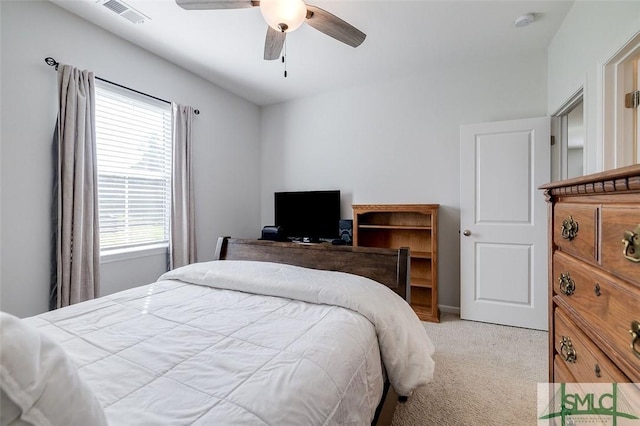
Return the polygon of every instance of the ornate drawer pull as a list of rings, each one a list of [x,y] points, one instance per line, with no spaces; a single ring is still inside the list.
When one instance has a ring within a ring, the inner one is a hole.
[[[570,216],[563,221],[561,231],[562,238],[570,241],[574,239],[577,235],[579,227],[578,222],[574,220],[572,216]]]
[[[567,296],[571,296],[575,291],[575,287],[576,287],[575,283],[568,272],[565,274],[561,272],[559,279],[558,278],[559,284],[559,288],[560,292]]]
[[[640,322],[636,321],[632,321],[631,325],[631,329],[629,331],[632,337],[632,340],[630,346],[632,351],[636,356],[636,357],[640,358],[640,351],[636,348],[636,344],[637,342],[640,346]]]
[[[594,287],[594,292],[597,297],[601,296],[601,288],[599,284],[600,283],[596,283]]]
[[[624,244],[624,249],[623,254],[625,258],[633,262],[640,263],[640,225],[638,225],[634,231],[626,231],[624,234],[624,238],[622,241]]]
[[[562,357],[566,362],[575,363],[577,358],[576,352],[572,345],[571,339],[566,336],[562,336],[560,344],[561,352]]]

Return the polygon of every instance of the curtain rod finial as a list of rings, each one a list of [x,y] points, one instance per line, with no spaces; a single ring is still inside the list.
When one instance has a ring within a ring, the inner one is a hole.
[[[52,57],[48,57],[46,58],[45,59],[45,63],[50,66],[55,66],[56,71],[58,68],[59,63],[54,59]]]

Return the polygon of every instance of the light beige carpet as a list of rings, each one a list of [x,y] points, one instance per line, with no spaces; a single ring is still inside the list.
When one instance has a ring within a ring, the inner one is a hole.
[[[459,426],[536,425],[536,395],[537,383],[548,382],[547,343],[548,333],[539,331],[460,320],[458,316],[444,313],[439,324],[423,323],[436,348],[434,356],[435,366],[434,381],[428,385],[418,389],[406,403],[399,404],[394,417],[393,426]]]

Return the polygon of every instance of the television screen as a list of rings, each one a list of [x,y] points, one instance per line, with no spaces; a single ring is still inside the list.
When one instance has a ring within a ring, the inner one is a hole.
[[[338,238],[340,214],[340,190],[334,190],[322,191],[275,192],[275,225],[282,227],[285,236],[292,240],[315,241],[322,239],[331,239]]]

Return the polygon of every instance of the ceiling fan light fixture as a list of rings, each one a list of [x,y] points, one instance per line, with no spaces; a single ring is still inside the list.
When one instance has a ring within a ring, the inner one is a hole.
[[[302,0],[260,0],[260,9],[263,17],[269,26],[277,31],[288,32],[296,30],[304,22],[307,12],[305,4]]]

